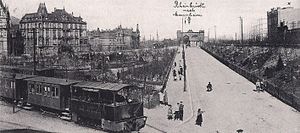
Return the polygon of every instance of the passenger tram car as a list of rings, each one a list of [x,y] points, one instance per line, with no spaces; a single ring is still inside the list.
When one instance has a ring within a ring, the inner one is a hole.
[[[11,101],[20,101],[32,105],[36,108],[45,110],[59,114],[62,116],[67,111],[69,111],[70,115],[65,115],[70,117],[70,121],[83,125],[111,132],[124,132],[137,131],[145,126],[147,118],[144,114],[143,109],[143,89],[137,86],[125,84],[81,81],[32,75],[16,74],[5,72],[0,72],[0,94],[1,98]]]

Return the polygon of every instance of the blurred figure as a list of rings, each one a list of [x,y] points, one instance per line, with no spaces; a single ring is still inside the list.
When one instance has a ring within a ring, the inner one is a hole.
[[[207,92],[212,91],[212,84],[209,82],[207,86],[207,91],[209,91]]]
[[[172,105],[169,105],[168,113],[167,116],[168,120],[172,120],[173,118],[173,110]]]
[[[180,101],[179,108],[179,113],[180,117],[179,115],[180,118],[179,119],[183,121],[183,116],[184,110],[183,112],[184,108],[184,105],[182,101]]]
[[[203,119],[202,115],[204,112],[205,111],[201,111],[201,110],[199,107],[197,114],[196,125],[202,126]]]
[[[178,107],[176,111],[174,113],[174,120],[176,120],[180,119],[180,114],[179,107],[179,103],[177,103],[177,107]]]
[[[176,81],[177,80],[176,75],[177,77],[176,70],[174,68],[173,73],[174,81]]]
[[[261,88],[261,83],[259,79],[258,79],[256,83],[256,91],[259,92]]]

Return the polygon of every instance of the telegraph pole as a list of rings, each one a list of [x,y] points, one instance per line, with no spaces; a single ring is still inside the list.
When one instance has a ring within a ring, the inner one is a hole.
[[[215,38],[215,41],[214,42],[216,43],[217,38],[216,35],[217,37],[216,33],[217,35],[216,30],[216,25],[214,25]]]
[[[240,15],[239,19],[240,17],[241,30],[241,44],[243,44],[243,19]]]
[[[208,42],[209,42],[210,30],[208,27]]]

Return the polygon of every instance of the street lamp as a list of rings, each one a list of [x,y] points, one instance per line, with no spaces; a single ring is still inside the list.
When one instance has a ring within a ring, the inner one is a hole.
[[[16,82],[15,77],[16,79],[16,75],[14,72],[12,75],[13,81],[11,83],[11,89],[13,89],[13,101],[14,99],[13,104],[13,113],[15,113],[15,109],[16,99],[15,93],[16,89],[15,82]]]

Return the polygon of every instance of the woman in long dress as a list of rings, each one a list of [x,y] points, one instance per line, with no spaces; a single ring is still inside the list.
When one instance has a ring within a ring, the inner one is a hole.
[[[202,115],[204,112],[205,111],[201,111],[200,107],[198,110],[196,122],[196,125],[202,126],[202,124],[203,120]]]
[[[173,112],[172,105],[169,105],[168,113],[167,116],[168,120],[172,120],[173,118]]]

